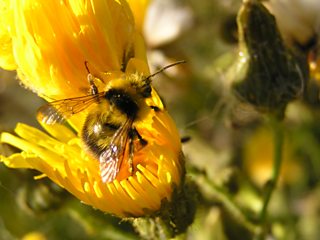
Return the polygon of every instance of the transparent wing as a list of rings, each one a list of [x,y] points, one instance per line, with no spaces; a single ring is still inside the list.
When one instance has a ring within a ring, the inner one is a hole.
[[[119,172],[122,163],[124,158],[129,137],[129,133],[132,127],[133,119],[128,119],[116,132],[112,138],[110,143],[107,149],[101,153],[99,158],[100,164],[100,171],[101,177],[103,182],[107,182],[108,183],[113,181],[116,177]]]
[[[37,112],[37,119],[49,125],[57,123],[61,123],[73,115],[82,111],[95,102],[106,93],[101,92],[95,95],[90,95],[78,97],[59,100],[48,103],[40,107]]]

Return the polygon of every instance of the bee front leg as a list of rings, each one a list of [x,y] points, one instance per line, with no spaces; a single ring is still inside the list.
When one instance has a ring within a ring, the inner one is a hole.
[[[90,86],[90,90],[89,91],[91,95],[97,95],[99,92],[97,87],[94,82],[94,77],[91,73],[89,69],[88,62],[86,61],[84,62],[87,72],[88,72],[87,79]]]
[[[97,95],[99,92],[97,87],[94,82],[94,78],[92,74],[90,73],[89,72],[87,78],[90,86],[90,90],[89,90],[91,95]]]

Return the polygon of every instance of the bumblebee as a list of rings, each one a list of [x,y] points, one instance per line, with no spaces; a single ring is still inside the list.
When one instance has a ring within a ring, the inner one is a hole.
[[[166,69],[182,62],[182,61],[168,65],[155,73],[146,77],[138,73],[124,75],[125,77],[108,81],[104,92],[99,92],[97,87],[94,82],[95,78],[90,72],[86,64],[88,74],[87,78],[90,86],[90,94],[85,96],[78,97],[59,100],[54,101],[40,107],[37,115],[40,120],[46,124],[50,124],[61,123],[70,117],[86,109],[91,105],[96,104],[90,110],[86,117],[81,133],[81,137],[86,149],[93,157],[99,161],[100,167],[100,173],[102,181],[106,183],[112,182],[117,176],[123,164],[128,163],[130,173],[134,173],[133,160],[134,154],[148,144],[147,140],[140,135],[135,126],[136,122],[143,119],[151,111],[161,111],[160,107],[147,105],[146,99],[151,98],[152,87],[151,86],[151,78]]]

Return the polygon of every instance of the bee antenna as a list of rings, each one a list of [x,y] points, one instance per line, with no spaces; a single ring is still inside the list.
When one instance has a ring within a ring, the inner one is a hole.
[[[156,75],[164,71],[169,68],[170,68],[179,64],[186,63],[186,60],[180,60],[182,61],[178,61],[168,65],[164,67],[152,74],[147,77],[146,79],[150,79]]]
[[[89,66],[88,65],[88,61],[86,59],[84,63],[86,69],[89,74],[90,74]]]

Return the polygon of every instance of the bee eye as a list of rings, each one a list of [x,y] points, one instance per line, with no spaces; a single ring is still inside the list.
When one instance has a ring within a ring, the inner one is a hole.
[[[143,89],[142,94],[142,96],[146,98],[151,96],[151,92],[152,90],[150,85],[146,85]]]

